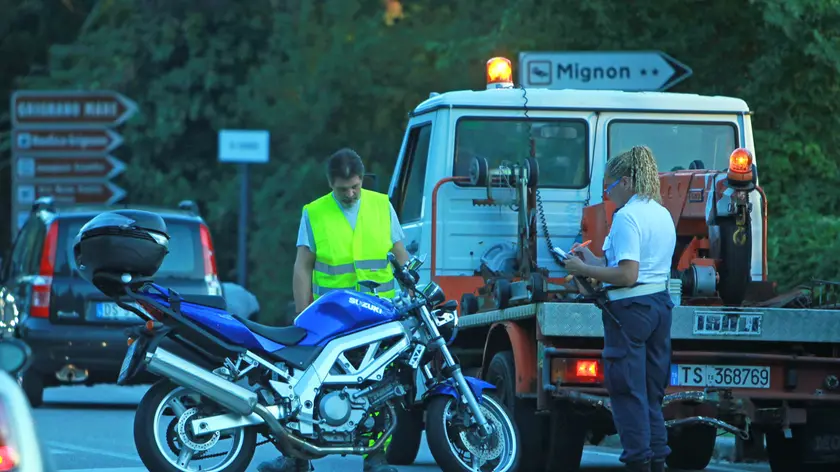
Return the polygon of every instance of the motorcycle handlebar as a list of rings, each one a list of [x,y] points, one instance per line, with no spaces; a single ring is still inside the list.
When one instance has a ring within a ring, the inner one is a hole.
[[[411,289],[414,289],[416,284],[419,279],[419,274],[413,271],[408,271],[398,263],[396,256],[390,252],[386,255],[388,260],[394,268],[394,275],[397,280],[405,286]]]

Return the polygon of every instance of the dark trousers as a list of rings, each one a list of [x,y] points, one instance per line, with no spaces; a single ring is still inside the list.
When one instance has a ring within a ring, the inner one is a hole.
[[[620,459],[624,463],[641,462],[651,460],[662,461],[672,452],[667,444],[667,433],[662,412],[662,403],[670,377],[672,309],[673,304],[667,292],[635,297],[609,302],[607,307],[621,325],[621,328],[608,314],[603,313],[605,337],[605,347],[603,351],[605,384],[610,396],[614,421],[623,449]]]

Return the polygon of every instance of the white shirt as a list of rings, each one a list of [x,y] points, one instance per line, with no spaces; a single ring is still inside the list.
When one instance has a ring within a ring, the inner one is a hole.
[[[635,194],[613,217],[610,233],[604,241],[603,249],[608,267],[617,267],[621,260],[631,260],[639,263],[639,269],[637,283],[666,283],[670,278],[671,268],[676,242],[676,231],[672,216],[666,208],[652,199],[642,199]]]

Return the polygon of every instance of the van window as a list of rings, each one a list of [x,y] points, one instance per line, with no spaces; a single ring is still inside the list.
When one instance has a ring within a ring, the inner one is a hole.
[[[578,189],[588,186],[588,126],[584,120],[570,119],[481,118],[470,117],[458,119],[456,127],[454,167],[453,172],[455,176],[468,176],[471,162],[474,156],[486,158],[491,170],[505,164],[522,164],[531,154],[532,140],[535,156],[539,165],[539,187]]]
[[[608,125],[608,154],[610,158],[617,156],[637,145],[645,145],[651,149],[657,161],[660,172],[666,172],[689,169],[693,162],[700,161],[704,169],[723,170],[727,169],[729,156],[738,145],[737,128],[733,123],[715,122],[639,121],[615,120]]]
[[[157,274],[167,277],[195,279],[204,279],[204,270],[199,235],[199,226],[194,223],[189,223],[182,221],[174,221],[164,218],[170,238],[169,247],[169,254],[165,256],[164,260]],[[74,240],[80,229],[91,218],[80,218],[66,217],[60,219],[59,234],[59,248],[56,260],[56,274],[67,276],[76,268],[73,253]]]

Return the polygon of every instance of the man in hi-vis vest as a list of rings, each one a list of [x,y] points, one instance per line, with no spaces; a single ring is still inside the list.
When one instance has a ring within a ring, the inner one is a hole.
[[[402,241],[404,234],[395,211],[387,195],[361,188],[365,170],[361,158],[353,150],[345,148],[333,153],[327,164],[327,180],[333,191],[304,206],[297,241],[297,255],[294,268],[293,289],[297,315],[314,300],[332,290],[345,289],[368,292],[367,288],[359,286],[359,281],[372,281],[378,284],[377,295],[381,297],[394,298],[397,286],[386,254],[392,251],[401,265],[410,259]],[[281,458],[261,464],[258,468],[259,472],[307,472],[314,469],[308,461]],[[390,436],[380,452],[364,457],[364,472],[398,472],[396,468],[387,464],[385,452],[391,440]],[[383,433],[370,437],[370,445]]]

